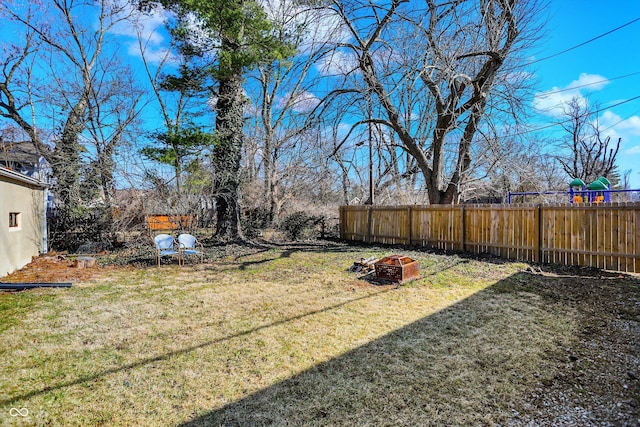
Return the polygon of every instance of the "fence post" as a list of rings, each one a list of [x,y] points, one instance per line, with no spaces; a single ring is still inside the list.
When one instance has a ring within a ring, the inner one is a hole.
[[[407,221],[408,226],[407,235],[407,245],[410,246],[412,242],[412,209],[410,205],[407,208],[407,212],[408,216]]]
[[[372,207],[370,204],[368,207],[367,205],[368,212],[367,219],[368,217],[367,230],[367,234],[365,238],[365,242],[370,243],[371,243],[372,239],[371,240],[372,230]]]
[[[465,231],[465,207],[464,205],[460,205],[461,223],[461,229],[460,233],[461,235],[460,250],[465,253],[465,238],[466,240]]]
[[[541,211],[541,207],[539,204],[535,206],[534,215],[534,222],[533,226],[534,230],[534,255],[533,253],[535,263],[540,263],[542,258],[541,253],[541,230],[542,226]]]

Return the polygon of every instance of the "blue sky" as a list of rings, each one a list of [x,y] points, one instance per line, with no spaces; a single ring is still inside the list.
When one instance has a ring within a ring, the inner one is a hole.
[[[640,188],[640,99],[611,108],[607,107],[640,95],[640,20],[590,43],[548,59],[541,59],[580,44],[640,17],[640,0],[585,0],[578,2],[574,0],[549,0],[549,4],[541,18],[547,21],[542,39],[531,55],[535,63],[527,70],[535,74],[537,96],[535,105],[552,108],[576,96],[586,99],[593,105],[598,105],[603,109],[599,116],[601,128],[616,141],[619,137],[623,140],[617,160],[621,171],[631,170],[630,179],[632,188]],[[160,34],[161,17],[157,15],[145,27],[151,40],[149,48],[154,51],[152,55],[162,55],[165,41]],[[552,111],[536,117],[533,127],[549,125],[562,119]],[[556,139],[563,136],[562,129],[558,125],[543,132]],[[543,92],[554,92],[561,91],[542,98]],[[135,56],[135,49],[129,48],[129,54]],[[617,78],[634,73],[639,73],[628,77]]]
[[[531,65],[538,80],[537,88],[541,91],[553,91],[595,82],[600,83],[551,95],[545,98],[545,103],[550,106],[572,96],[586,96],[592,104],[598,103],[603,108],[635,97],[640,96],[640,20],[606,36],[570,51]],[[551,0],[547,9],[548,21],[544,37],[533,59],[542,58],[565,50],[591,39],[640,17],[640,0],[619,0],[615,1],[589,0],[579,2],[572,0]],[[640,98],[600,112],[600,124],[613,139],[623,138],[618,158],[621,171],[631,170],[631,187],[640,189]],[[541,120],[554,121],[553,115],[548,115]],[[558,128],[553,128],[548,131],[557,135]],[[624,78],[614,78],[634,73],[638,74]]]
[[[537,100],[539,106],[542,99],[544,105],[551,107],[574,96],[587,97],[591,103],[606,107],[636,97],[640,95],[640,20],[592,42],[560,55],[534,63],[528,71],[534,73],[537,82],[536,87],[538,95],[548,92],[562,91]],[[549,0],[549,5],[541,18],[547,21],[543,38],[531,55],[534,61],[568,49],[640,17],[640,0]],[[601,126],[615,140],[622,137],[622,144],[618,158],[621,171],[632,170],[630,177],[632,188],[640,188],[640,98],[612,108],[603,110],[599,117]],[[151,61],[160,59],[165,51],[167,39],[166,32],[162,30],[162,14],[147,17],[140,28],[149,41],[147,54]],[[118,27],[111,32],[123,36],[122,53],[142,75],[136,45],[131,37],[136,34],[131,27]],[[532,127],[548,125],[561,119],[551,113],[538,115]],[[558,126],[543,132],[557,138],[563,133]],[[143,115],[143,120],[157,120],[157,113],[151,109]],[[624,78],[615,78],[634,73],[638,74]],[[590,86],[567,90],[585,84]]]

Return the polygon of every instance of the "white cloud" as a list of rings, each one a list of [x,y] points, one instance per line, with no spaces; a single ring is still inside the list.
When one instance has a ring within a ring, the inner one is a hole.
[[[127,52],[130,56],[139,57],[143,55],[148,62],[153,64],[157,64],[164,60],[168,60],[174,63],[175,59],[169,52],[165,25],[171,13],[161,8],[155,9],[146,14],[138,11],[134,6],[130,5],[123,6],[120,12],[115,18],[116,23],[110,28],[109,32],[115,35],[120,36],[124,39],[122,45],[126,47]]]
[[[283,27],[292,33],[302,30],[302,43],[299,49],[305,53],[308,48],[319,43],[333,43],[346,42],[350,38],[350,34],[342,22],[339,16],[330,8],[321,8],[314,6],[305,5],[296,0],[259,0],[269,18]]]
[[[163,27],[168,16],[166,11],[162,9],[155,9],[148,13],[143,13],[136,10],[134,6],[130,5],[124,8],[117,18],[120,19],[110,30],[111,33],[127,37],[136,38],[140,35],[141,39],[155,45],[160,44],[164,42],[164,38],[158,30]]]
[[[313,94],[307,91],[303,91],[292,95],[290,92],[286,94],[282,97],[277,100],[276,105],[280,108],[285,108],[288,104],[292,110],[298,112],[309,112],[315,108],[319,103],[320,99]]]
[[[603,137],[611,137],[612,143],[616,143],[620,137],[621,141],[621,153],[628,155],[633,155],[640,154],[640,146],[630,146],[630,144],[636,144],[640,135],[640,117],[634,115],[626,119],[612,112],[607,110],[598,119],[598,126]],[[619,157],[619,160],[624,160]]]
[[[243,105],[243,113],[245,117],[258,117],[260,111],[259,107],[252,102],[245,102]],[[215,103],[211,103],[210,106],[211,110],[215,110]]]
[[[173,63],[177,62],[177,60],[173,54],[167,49],[162,47],[158,47],[153,45],[147,45],[143,47],[144,51],[144,57],[148,63],[153,64],[158,64],[164,61],[167,61]],[[139,44],[132,42],[127,43],[127,52],[130,56],[141,57],[142,53]]]
[[[593,74],[581,73],[578,79],[571,82],[566,88],[569,89],[578,89],[587,87],[591,90],[599,90],[605,87],[610,82],[605,77],[597,74]]]
[[[638,146],[631,147],[623,152],[625,153],[623,154],[629,155],[633,155],[640,154],[640,145],[636,145]]]
[[[342,43],[347,43],[352,40],[352,35],[339,17],[333,11],[322,10],[315,11],[309,16],[309,20],[307,26],[308,30],[303,41],[298,50],[303,54],[310,54],[321,46],[335,46]]]
[[[600,116],[599,123],[601,128],[605,129],[610,127],[620,132],[630,135],[636,136],[640,135],[640,116],[634,116],[624,119],[620,116],[608,110]]]
[[[351,40],[352,36],[338,15],[332,9],[305,5],[296,0],[259,0],[269,18],[287,31],[291,35],[299,34],[297,50],[298,56],[309,56],[334,47],[341,43],[346,43]],[[326,66],[316,67],[318,71],[330,73],[336,71],[336,67]],[[334,57],[332,64],[337,63]]]
[[[572,81],[566,87],[554,87],[548,91],[543,92],[536,94],[533,103],[535,109],[544,114],[556,117],[563,115],[563,109],[566,104],[573,99],[576,99],[582,106],[588,106],[588,101],[582,93],[586,88],[590,91],[603,89],[609,82],[605,77],[597,74],[593,74],[581,73],[577,80]]]
[[[358,67],[357,59],[355,54],[342,51],[331,51],[319,61],[317,67],[319,72],[324,75],[345,75],[351,72]]]
[[[536,94],[533,104],[535,109],[541,113],[556,117],[564,115],[564,106],[574,99],[575,99],[582,105],[587,105],[588,103],[587,99],[582,96],[579,91],[570,90],[568,91],[558,91],[562,89],[555,87],[549,91]]]

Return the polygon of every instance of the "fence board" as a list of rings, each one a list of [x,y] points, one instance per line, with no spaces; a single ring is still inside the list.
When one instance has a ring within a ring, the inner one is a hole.
[[[464,250],[474,253],[487,253],[506,258],[534,262],[596,267],[621,271],[640,272],[640,203],[612,203],[608,204],[514,205],[476,205],[460,206],[442,205],[420,206],[344,206],[340,208],[340,230],[342,239],[387,244],[407,244],[431,247],[448,250]]]
[[[633,237],[632,235],[633,243],[633,249],[634,253],[639,253],[640,249],[640,231],[639,227],[640,221],[640,210],[636,210],[633,214]],[[640,258],[635,258],[634,263],[634,272],[640,272]]]
[[[194,226],[196,222],[196,217],[193,215],[147,215],[145,219],[146,219],[147,228],[152,232],[161,231],[169,231],[195,227]]]
[[[625,226],[626,230],[625,243],[625,253],[638,253],[638,248],[635,244],[634,237],[634,233],[636,233],[635,213],[630,211],[625,211],[626,217]],[[625,271],[639,271],[635,264],[635,260],[631,258],[627,258],[627,264],[626,262],[627,270]]]

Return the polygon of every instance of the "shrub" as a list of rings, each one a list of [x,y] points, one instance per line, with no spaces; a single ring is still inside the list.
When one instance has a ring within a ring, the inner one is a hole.
[[[248,238],[254,238],[260,236],[263,229],[269,225],[269,214],[267,209],[259,207],[248,211],[241,218],[241,225],[244,236]]]
[[[309,216],[303,211],[299,211],[291,214],[286,217],[281,223],[280,228],[286,235],[290,240],[298,240],[304,233],[311,226],[314,221],[314,218]]]

